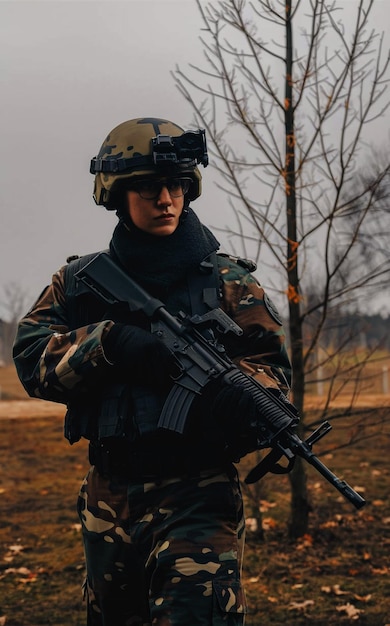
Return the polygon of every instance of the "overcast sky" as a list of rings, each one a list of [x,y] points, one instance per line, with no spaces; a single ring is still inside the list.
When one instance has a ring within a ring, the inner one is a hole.
[[[14,280],[35,297],[69,254],[84,254],[107,246],[116,219],[114,215],[95,205],[92,198],[93,177],[89,172],[90,159],[95,156],[108,132],[123,120],[143,116],[166,117],[185,127],[189,126],[193,114],[175,88],[170,72],[177,63],[196,62],[200,24],[200,16],[193,0],[128,0],[124,2],[87,0],[83,1],[0,1],[1,159],[0,209],[1,213],[0,252],[0,288]]]
[[[176,89],[170,73],[178,62],[182,68],[203,58],[199,37],[202,24],[195,0],[83,0],[24,0],[0,1],[0,133],[0,204],[1,218],[0,241],[0,295],[4,286],[14,282],[29,294],[28,305],[50,280],[53,272],[64,263],[68,255],[89,253],[107,246],[116,220],[114,215],[95,205],[92,198],[93,178],[89,171],[90,160],[98,151],[106,135],[114,126],[127,119],[143,116],[166,117],[187,128],[192,120],[192,111]],[[203,171],[204,193],[193,205],[206,225],[216,223],[209,211],[212,204],[222,206],[227,201],[212,183],[212,170]],[[380,29],[389,23],[389,0],[380,0],[378,13]]]

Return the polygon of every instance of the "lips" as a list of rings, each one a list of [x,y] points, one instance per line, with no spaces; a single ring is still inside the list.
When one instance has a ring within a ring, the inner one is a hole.
[[[173,219],[175,218],[174,214],[167,213],[169,214],[163,214],[156,217],[155,220],[160,220],[164,221],[165,220]]]

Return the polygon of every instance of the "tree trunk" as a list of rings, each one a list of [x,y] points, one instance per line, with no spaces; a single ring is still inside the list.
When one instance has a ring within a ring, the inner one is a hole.
[[[293,400],[303,420],[304,372],[302,330],[302,318],[300,312],[300,291],[298,263],[297,207],[296,190],[295,151],[295,130],[292,77],[293,63],[293,50],[291,16],[291,3],[286,0],[286,67],[285,90],[285,179],[287,226],[287,262],[289,313],[289,326],[291,341],[291,356],[293,375]],[[309,509],[306,475],[304,465],[298,458],[290,478],[291,488],[291,511],[290,536],[297,537],[307,532]]]
[[[295,460],[295,464],[293,469],[289,475],[291,487],[291,504],[289,526],[288,531],[290,539],[295,539],[302,536],[307,533],[309,515],[311,508],[308,498],[307,487],[307,478],[302,459],[298,456]]]

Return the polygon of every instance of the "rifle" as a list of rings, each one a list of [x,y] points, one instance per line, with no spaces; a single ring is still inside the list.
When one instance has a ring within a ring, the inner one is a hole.
[[[107,253],[101,252],[75,274],[76,280],[80,281],[102,300],[111,305],[125,302],[131,312],[143,312],[151,322],[151,331],[169,348],[177,366],[172,387],[166,400],[157,426],[183,435],[192,402],[211,384],[238,386],[252,394],[257,410],[255,444],[252,449],[271,448],[269,454],[246,476],[245,483],[252,483],[258,480],[267,472],[282,473],[290,471],[298,455],[310,464],[347,499],[359,510],[366,504],[364,498],[345,482],[332,473],[312,451],[313,444],[323,437],[332,428],[328,422],[324,422],[303,442],[294,430],[300,419],[297,410],[280,389],[266,388],[251,376],[244,373],[229,358],[221,341],[227,333],[242,334],[242,329],[220,308],[213,309],[202,315],[187,316],[182,311],[173,317],[161,301],[151,296],[118,266]],[[277,463],[283,457],[289,462],[284,468]]]

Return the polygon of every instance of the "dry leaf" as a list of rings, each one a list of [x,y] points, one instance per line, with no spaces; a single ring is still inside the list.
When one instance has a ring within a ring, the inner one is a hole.
[[[256,518],[247,518],[245,522],[245,525],[248,530],[252,532],[256,532],[258,529],[258,523]]]
[[[296,547],[297,550],[301,550],[308,547],[311,547],[313,543],[313,537],[309,534],[305,534],[300,538],[299,542]]]
[[[360,615],[363,612],[359,609],[358,609],[348,602],[347,604],[340,606],[336,607],[336,608],[339,612],[343,611],[347,614],[348,618],[355,620],[359,619]]]
[[[16,545],[12,545],[8,546],[8,551],[14,554],[17,554],[24,550],[24,546],[23,546],[19,544],[14,544]]]
[[[330,521],[325,522],[322,524],[320,526],[321,529],[331,528],[338,527],[339,525],[339,523],[333,520],[328,520]]]
[[[18,579],[18,582],[25,584],[35,582],[38,577],[38,574],[36,573],[30,573],[27,578],[22,578]]]
[[[330,586],[322,586],[321,589],[324,593],[328,593],[328,594],[332,593],[335,595],[347,595],[348,593],[349,592],[342,591],[339,584],[338,586],[336,583],[336,585]]]
[[[261,512],[266,512],[271,508],[273,508],[277,506],[276,502],[269,502],[265,500],[260,500],[260,507],[259,507]]]
[[[24,567],[21,567],[17,568],[9,568],[5,570],[4,574],[8,574],[17,573],[22,575],[27,576],[31,575],[31,571],[28,568]]]
[[[354,599],[363,602],[369,602],[372,597],[372,594],[369,594],[365,596],[360,596],[356,594],[353,595]]]
[[[290,609],[288,610],[302,610],[310,606],[314,605],[314,601],[312,600],[305,600],[307,601],[299,602],[291,602],[288,608]]]
[[[384,567],[380,568],[372,568],[371,572],[375,575],[386,575],[389,573],[389,569],[387,567]]]
[[[262,521],[262,527],[264,530],[268,530],[273,529],[277,526],[277,523],[273,518],[269,517],[268,518],[264,518]]]
[[[349,568],[348,572],[350,576],[356,576],[360,573],[360,569],[356,568]]]

